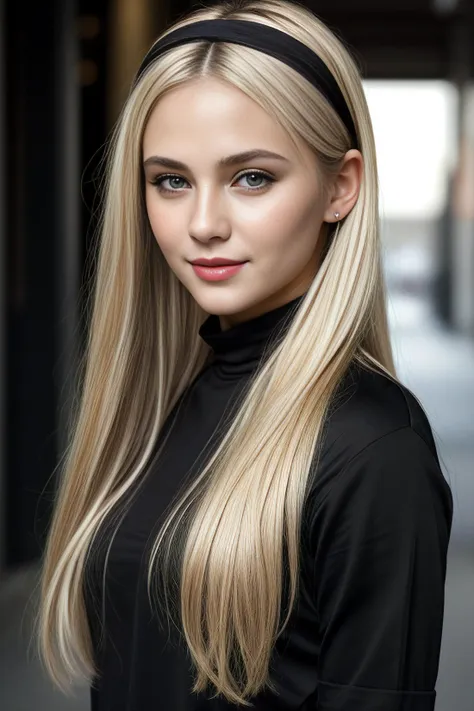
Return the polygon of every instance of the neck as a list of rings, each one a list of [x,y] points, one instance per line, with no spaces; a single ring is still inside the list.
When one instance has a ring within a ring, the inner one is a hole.
[[[306,289],[295,289],[290,292],[287,291],[283,294],[273,294],[264,300],[242,311],[232,314],[219,315],[220,329],[225,331],[237,325],[253,319],[267,312],[272,311],[306,293]]]

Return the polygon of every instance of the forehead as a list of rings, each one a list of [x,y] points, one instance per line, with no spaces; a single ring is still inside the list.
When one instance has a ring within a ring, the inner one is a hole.
[[[240,89],[222,81],[212,78],[201,78],[179,86],[164,95],[156,104],[151,113],[144,131],[143,144],[143,155],[145,159],[153,154],[173,152],[173,157],[184,160],[194,154],[204,157],[204,153],[218,157],[232,153],[259,148],[284,154],[290,160],[297,162],[310,158],[311,150],[301,141],[295,141],[270,113]]]

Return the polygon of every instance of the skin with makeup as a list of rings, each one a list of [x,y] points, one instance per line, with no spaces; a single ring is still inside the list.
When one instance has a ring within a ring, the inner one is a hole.
[[[146,186],[146,207],[152,231],[167,262],[178,278],[206,312],[219,315],[222,330],[276,308],[305,293],[319,268],[328,223],[343,219],[352,209],[359,194],[363,165],[361,153],[353,148],[347,152],[337,174],[328,183],[323,181],[315,155],[302,140],[294,143],[282,127],[260,106],[240,90],[216,79],[205,78],[180,86],[162,98],[153,110],[144,133],[143,156]],[[199,268],[192,262],[216,259],[239,264],[226,270],[217,266]]]

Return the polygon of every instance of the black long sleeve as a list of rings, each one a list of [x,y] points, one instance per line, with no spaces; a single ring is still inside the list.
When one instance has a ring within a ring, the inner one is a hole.
[[[427,711],[434,708],[444,605],[446,561],[452,514],[449,492],[431,448],[411,426],[405,426],[379,437],[352,458],[333,481],[329,492],[315,514],[312,524],[312,543],[314,547],[314,585],[321,640],[318,674],[319,682],[318,711]]]

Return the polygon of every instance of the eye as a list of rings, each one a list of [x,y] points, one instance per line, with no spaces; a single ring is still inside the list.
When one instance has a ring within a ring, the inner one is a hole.
[[[169,193],[174,192],[178,192],[178,189],[182,187],[181,185],[176,185],[176,182],[182,181],[187,182],[185,179],[177,175],[168,174],[158,176],[152,179],[151,182],[161,192]],[[166,180],[173,181],[169,183],[174,187],[171,189],[163,187],[163,184]]]
[[[249,170],[237,177],[237,181],[249,178],[249,187],[242,186],[247,192],[258,192],[268,187],[269,184],[275,182],[275,178],[263,171],[257,170]],[[164,174],[155,177],[150,181],[152,185],[156,186],[159,192],[164,193],[179,193],[187,182],[183,177],[175,174]],[[166,180],[171,187],[163,187]],[[255,181],[261,184],[255,185]],[[265,181],[262,186],[261,180]]]
[[[250,178],[250,187],[245,189],[249,191],[255,192],[263,189],[276,180],[263,171],[256,170],[252,170],[241,174],[238,180],[240,180],[243,178]],[[264,180],[267,183],[257,185],[253,184],[255,179],[258,181]]]

